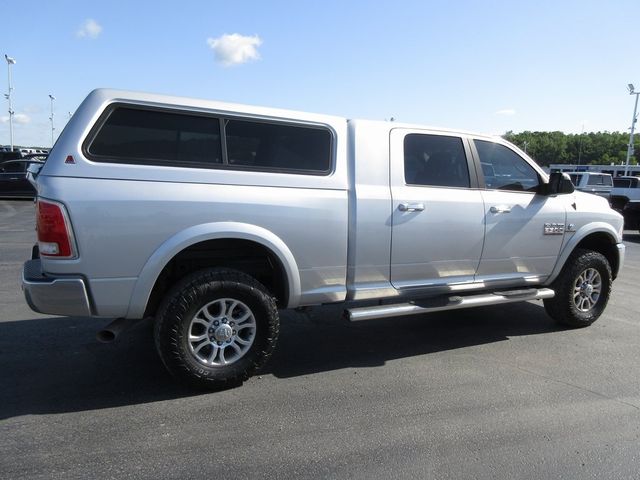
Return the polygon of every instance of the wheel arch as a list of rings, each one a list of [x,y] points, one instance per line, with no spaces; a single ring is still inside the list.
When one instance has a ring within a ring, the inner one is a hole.
[[[614,280],[618,273],[620,267],[621,261],[618,245],[618,234],[611,225],[601,222],[595,222],[581,227],[564,246],[554,269],[552,273],[545,283],[550,284],[556,279],[564,267],[571,254],[578,248],[592,250],[600,253],[605,256],[610,264],[613,278]]]
[[[269,230],[255,225],[233,222],[218,222],[197,225],[188,228],[175,234],[158,247],[149,258],[142,269],[134,288],[130,301],[127,313],[127,318],[141,318],[145,313],[153,290],[161,274],[167,265],[182,252],[196,245],[206,242],[218,240],[240,240],[254,243],[272,254],[277,261],[286,281],[286,307],[294,307],[298,305],[301,293],[301,285],[298,267],[294,256],[283,240]]]

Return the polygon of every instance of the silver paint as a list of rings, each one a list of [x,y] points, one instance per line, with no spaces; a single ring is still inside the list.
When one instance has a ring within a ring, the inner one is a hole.
[[[223,238],[252,240],[271,250],[284,267],[289,294],[289,307],[376,298],[469,291],[501,287],[547,285],[555,278],[576,244],[590,233],[605,232],[617,245],[621,264],[625,252],[621,237],[622,219],[598,196],[578,194],[547,197],[527,192],[411,186],[404,183],[402,142],[406,133],[418,132],[491,140],[507,146],[523,158],[547,181],[545,173],[521,151],[501,139],[398,123],[366,121],[225,103],[111,90],[96,90],[87,97],[69,122],[37,177],[38,195],[64,204],[77,242],[78,258],[72,260],[42,259],[43,270],[52,278],[71,276],[83,278],[97,316],[137,318],[144,314],[150,292],[163,267],[180,251],[200,241]],[[115,101],[254,119],[269,119],[328,128],[333,134],[333,172],[324,176],[242,171],[96,163],[84,157],[81,146],[90,129],[106,107]],[[543,224],[575,224],[572,234],[544,235]],[[65,163],[66,156],[73,155],[75,164]]]

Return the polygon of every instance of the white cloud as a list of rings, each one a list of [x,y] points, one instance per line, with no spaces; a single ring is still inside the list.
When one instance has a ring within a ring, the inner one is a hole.
[[[23,114],[18,113],[14,114],[13,119],[14,123],[19,124],[26,124],[30,123],[31,119],[28,115],[24,114]],[[8,123],[9,121],[9,116],[2,116],[4,117],[0,117],[0,123]]]
[[[26,124],[30,123],[31,119],[28,115],[24,114],[15,114],[14,117],[14,121],[19,124]]]
[[[77,37],[82,38],[86,38],[96,39],[101,33],[104,28],[93,19],[87,19],[82,25],[80,29],[76,33]]]
[[[35,105],[28,105],[23,109],[25,113],[30,114],[39,114],[44,112],[44,110],[42,106],[33,104]]]
[[[208,38],[207,43],[214,53],[217,62],[226,67],[237,65],[260,59],[258,48],[263,42],[258,35],[250,36],[245,36],[235,33],[233,34],[225,34],[217,38]]]
[[[512,116],[516,114],[516,110],[514,109],[502,109],[495,112],[496,115]]]

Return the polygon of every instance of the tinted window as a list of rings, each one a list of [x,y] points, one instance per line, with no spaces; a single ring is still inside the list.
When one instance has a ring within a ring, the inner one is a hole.
[[[406,184],[453,187],[470,187],[470,180],[466,156],[461,138],[455,137],[419,134],[408,134],[404,140],[404,166],[405,180]]]
[[[611,186],[611,177],[604,175],[589,175],[587,184],[590,185],[596,185]]]
[[[490,164],[493,168],[494,176],[492,177],[485,176],[485,184],[487,188],[494,189],[520,191],[535,191],[539,183],[539,178],[537,173],[524,159],[508,148],[502,145],[488,141],[474,140],[475,145],[482,163]]]
[[[238,166],[269,170],[284,170],[325,173],[331,169],[331,133],[325,129],[236,120],[228,120],[225,128],[228,162],[230,166]]]
[[[205,166],[211,164],[218,164],[222,162],[219,119],[201,116],[119,107],[112,112],[93,140],[88,150],[90,154],[101,158],[94,158],[98,161],[124,161],[128,163],[179,164],[189,164],[193,166]]]
[[[0,163],[0,173],[24,173],[28,164],[25,162],[11,161],[8,161]]]
[[[495,175],[492,165],[485,163],[481,163],[482,170],[485,177],[494,177]]]
[[[574,186],[578,186],[582,178],[582,175],[580,174],[569,174],[571,180],[574,185]]]
[[[617,188],[630,188],[631,186],[631,180],[629,179],[613,179],[613,186]]]

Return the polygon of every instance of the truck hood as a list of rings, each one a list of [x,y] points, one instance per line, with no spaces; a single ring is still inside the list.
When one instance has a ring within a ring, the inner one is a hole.
[[[594,223],[604,223],[610,225],[617,234],[619,243],[622,239],[622,233],[624,221],[622,215],[612,209],[606,199],[597,195],[576,191],[573,194],[567,195],[568,199],[567,214],[567,223],[574,223],[578,229],[582,226]]]
[[[576,190],[574,193],[574,200],[578,205],[578,203],[583,207],[582,209],[597,211],[606,211],[611,210],[610,206],[607,200],[603,197],[597,195]]]

